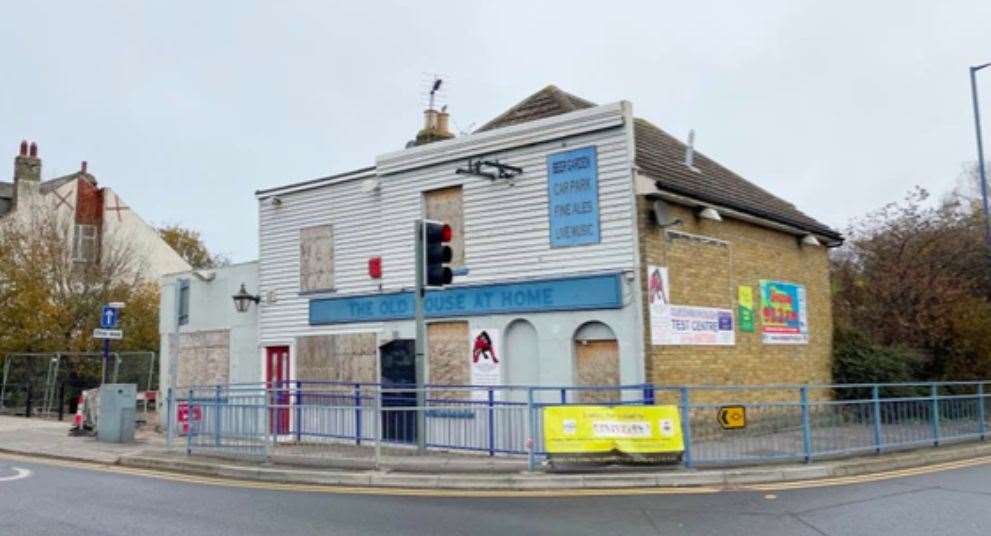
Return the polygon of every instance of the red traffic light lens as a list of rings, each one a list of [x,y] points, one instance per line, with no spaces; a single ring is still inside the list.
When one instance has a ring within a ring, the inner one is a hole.
[[[441,240],[444,242],[450,242],[453,237],[453,231],[449,224],[444,224],[441,230]]]

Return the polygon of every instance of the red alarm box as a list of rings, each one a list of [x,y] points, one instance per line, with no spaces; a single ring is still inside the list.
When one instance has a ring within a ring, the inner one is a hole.
[[[371,257],[368,261],[368,273],[370,278],[375,279],[381,279],[382,275],[382,260],[380,256]]]

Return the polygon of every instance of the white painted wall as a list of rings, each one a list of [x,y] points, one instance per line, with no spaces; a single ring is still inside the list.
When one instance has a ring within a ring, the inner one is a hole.
[[[160,377],[161,392],[165,393],[175,382],[176,365],[170,358],[175,350],[171,347],[179,334],[192,332],[218,330],[229,330],[230,381],[234,383],[255,382],[261,381],[258,353],[257,334],[258,305],[252,304],[246,313],[237,313],[232,297],[243,282],[249,294],[257,294],[258,262],[247,262],[210,270],[189,271],[165,275],[160,280],[160,334],[161,340]],[[178,326],[178,289],[181,278],[190,282],[189,300],[189,321],[186,325]]]
[[[148,224],[115,193],[109,188],[103,188],[104,204],[103,224],[104,244],[110,244],[114,241],[122,241],[135,257],[144,279],[150,281],[156,281],[165,274],[191,270],[191,266],[174,250],[161,239],[156,229]],[[128,208],[125,210],[115,210],[118,206]]]
[[[396,291],[413,287],[412,221],[422,215],[422,192],[448,186],[463,186],[465,237],[465,262],[472,272],[456,281],[464,285],[614,271],[635,272],[635,217],[633,191],[630,104],[622,102],[379,156],[375,171],[334,180],[315,188],[259,195],[260,247],[259,272],[261,293],[276,297],[276,302],[262,305],[258,337],[264,343],[286,343],[300,335],[383,329],[383,325],[309,326],[308,301],[314,297]],[[550,248],[546,161],[548,154],[594,144],[598,152],[601,244],[567,248]],[[312,295],[299,293],[299,229],[320,224],[334,225],[335,292]],[[483,156],[523,168],[525,173],[511,184],[454,173],[470,157]],[[367,259],[382,256],[384,277],[378,282],[367,277]],[[362,180],[378,176],[380,187],[375,193],[362,190]]]

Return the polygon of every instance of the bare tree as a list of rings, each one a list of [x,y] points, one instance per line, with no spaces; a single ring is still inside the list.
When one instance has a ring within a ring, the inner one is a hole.
[[[127,316],[157,329],[157,286],[144,278],[144,264],[127,241],[112,235],[100,237],[84,256],[82,241],[76,240],[74,223],[63,214],[47,210],[34,210],[9,215],[0,220],[0,352],[54,351],[59,350],[86,351],[95,349],[96,344],[92,339],[92,329],[98,326],[101,305],[113,301],[128,302]],[[118,346],[125,350],[138,342],[147,350],[150,343],[146,330],[138,324],[133,335],[125,332],[125,340]]]

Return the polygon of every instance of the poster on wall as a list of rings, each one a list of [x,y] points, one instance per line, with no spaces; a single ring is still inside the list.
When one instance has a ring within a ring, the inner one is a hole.
[[[500,333],[498,329],[473,329],[471,333],[471,353],[469,357],[471,385],[476,386],[501,386],[501,367],[504,356],[502,352]],[[488,400],[488,390],[481,389],[472,390],[472,399],[477,400]]]
[[[651,340],[653,345],[735,345],[735,336],[732,311],[728,309],[673,305],[667,267],[648,265],[647,270],[648,307],[651,326]]]
[[[739,328],[741,332],[746,332],[751,333],[755,331],[754,324],[753,290],[751,286],[738,286],[738,315]]]
[[[660,307],[658,316],[652,316],[652,343],[656,345],[735,345],[735,340],[732,311],[728,309],[673,305]]]
[[[807,316],[806,291],[804,285],[772,280],[760,280],[760,314],[762,326],[762,339],[765,344],[807,344],[809,340]]]

